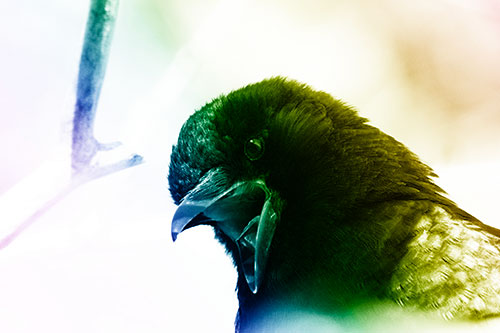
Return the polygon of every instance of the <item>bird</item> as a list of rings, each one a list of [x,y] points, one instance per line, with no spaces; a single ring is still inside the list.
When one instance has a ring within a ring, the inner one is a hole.
[[[363,313],[372,313],[371,318],[394,318],[389,313],[399,313],[410,317],[422,315],[436,321],[479,323],[500,316],[500,230],[483,223],[457,206],[435,182],[436,174],[402,143],[368,123],[355,108],[328,94],[286,77],[277,76],[248,85],[212,100],[191,115],[181,128],[177,142],[172,148],[168,173],[169,190],[177,209],[172,220],[171,231],[174,242],[182,231],[200,225],[212,226],[217,240],[224,246],[238,273],[236,288],[239,306],[235,321],[235,332],[271,331],[276,327],[299,328],[303,320],[312,333],[314,325],[321,331],[321,322],[336,322],[354,326]]]

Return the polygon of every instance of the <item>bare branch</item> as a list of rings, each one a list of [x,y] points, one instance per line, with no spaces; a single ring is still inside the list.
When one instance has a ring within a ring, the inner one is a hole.
[[[120,145],[119,142],[104,144],[99,143],[94,137],[93,128],[98,101],[102,86],[109,54],[118,7],[118,0],[92,0],[90,8],[80,62],[73,123],[71,160],[72,178],[65,186],[55,191],[50,198],[46,201],[32,214],[16,226],[14,230],[0,240],[0,250],[8,245],[43,214],[81,184],[142,163],[143,159],[140,155],[134,154],[126,158],[103,165],[96,160],[97,153],[104,154]]]
[[[118,7],[118,0],[92,0],[87,23],[85,37],[80,62],[75,109],[73,122],[72,143],[72,167],[75,175],[83,172],[90,176],[94,171],[97,175],[102,173],[97,165],[93,165],[93,159],[99,151],[108,150],[120,144],[115,144],[110,147],[99,143],[94,137],[93,128],[98,101],[103,82],[111,44]],[[109,173],[141,163],[142,159],[138,154],[127,159],[104,167]]]

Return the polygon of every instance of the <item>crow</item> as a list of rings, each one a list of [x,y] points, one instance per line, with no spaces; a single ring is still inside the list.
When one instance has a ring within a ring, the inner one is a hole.
[[[360,309],[390,306],[449,320],[478,321],[500,315],[500,230],[484,224],[457,206],[433,180],[435,173],[404,145],[371,125],[353,108],[325,93],[285,77],[274,77],[247,86],[216,98],[191,115],[181,128],[177,143],[172,149],[168,178],[171,196],[178,207],[172,222],[172,237],[174,242],[181,231],[201,224],[213,226],[216,239],[224,245],[238,272],[237,291],[239,306],[235,323],[237,332],[260,330],[282,324],[295,327],[286,321],[305,311],[310,314],[335,318],[347,318]]]

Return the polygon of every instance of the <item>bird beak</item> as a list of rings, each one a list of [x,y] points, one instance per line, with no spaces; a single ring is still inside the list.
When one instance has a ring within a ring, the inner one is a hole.
[[[274,233],[278,217],[274,207],[271,193],[262,179],[238,182],[224,190],[220,190],[220,172],[214,170],[207,173],[196,187],[185,196],[174,215],[171,229],[173,241],[177,238],[178,234],[187,229],[202,224],[211,224],[218,228],[235,243],[239,253],[242,270],[250,290],[255,294],[261,285],[268,256],[269,249]]]

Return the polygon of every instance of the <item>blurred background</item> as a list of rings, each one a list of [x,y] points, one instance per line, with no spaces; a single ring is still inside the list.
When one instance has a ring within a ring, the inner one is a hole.
[[[95,133],[100,142],[122,141],[124,150],[144,155],[145,164],[85,184],[59,202],[9,246],[0,251],[0,326],[3,332],[232,332],[237,306],[234,290],[236,275],[222,248],[214,241],[210,229],[201,227],[183,233],[174,246],[171,241],[170,224],[175,208],[169,195],[166,177],[171,147],[183,122],[195,110],[218,95],[271,76],[282,75],[307,83],[356,107],[372,123],[408,146],[440,175],[438,181],[456,203],[487,224],[499,227],[500,147],[500,0],[347,1],[221,0],[130,0],[121,2],[107,72],[97,113]],[[8,234],[18,222],[40,207],[51,190],[70,175],[69,151],[78,64],[90,0],[1,1],[0,7],[0,148],[3,153],[0,177],[0,238]]]

